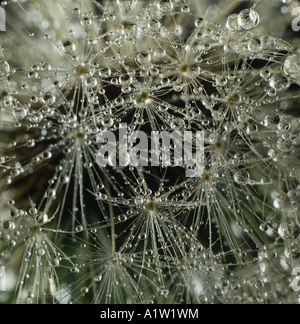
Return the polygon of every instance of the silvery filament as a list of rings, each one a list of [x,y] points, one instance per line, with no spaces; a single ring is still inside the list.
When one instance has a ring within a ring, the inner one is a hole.
[[[300,53],[299,48],[300,4],[297,0],[250,1],[228,0],[153,0],[73,0],[10,0],[1,2],[0,19],[0,158],[1,213],[0,222],[0,303],[58,304],[62,303],[106,304],[295,303],[299,303],[300,231],[300,153],[299,120]]]

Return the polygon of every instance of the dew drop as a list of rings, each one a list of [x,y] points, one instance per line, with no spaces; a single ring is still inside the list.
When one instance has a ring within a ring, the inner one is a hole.
[[[48,93],[50,94],[45,94],[42,98],[42,103],[48,106],[49,105],[53,105],[56,101],[56,96],[52,94]]]
[[[283,240],[289,240],[296,239],[299,237],[300,233],[300,228],[296,221],[292,219],[285,219],[280,225],[278,229],[278,233]]]
[[[242,171],[238,171],[234,176],[234,180],[237,184],[244,185],[249,183],[250,178],[250,174],[245,170],[240,170]]]
[[[253,38],[249,41],[248,46],[248,50],[251,52],[256,54],[261,52],[263,48],[263,42],[258,38]]]
[[[226,25],[227,29],[231,31],[236,31],[241,29],[241,27],[238,22],[238,16],[237,14],[233,14],[229,16],[227,20]]]
[[[165,14],[169,14],[172,10],[174,6],[172,1],[171,0],[167,0],[169,1],[166,1],[158,3],[157,7],[159,11],[160,11]]]
[[[165,57],[166,56],[166,52],[165,49],[161,48],[159,48],[154,51],[154,56],[160,59]]]
[[[83,27],[88,27],[92,25],[92,19],[89,17],[83,17],[80,22]]]
[[[103,277],[102,275],[97,275],[99,276],[95,276],[94,279],[95,282],[101,282],[101,281]]]
[[[289,55],[285,61],[284,66],[284,71],[287,75],[291,77],[291,78],[298,79],[300,78],[300,54],[292,54],[294,55]]]
[[[258,13],[253,9],[246,9],[242,11],[241,11],[237,18],[239,26],[243,28],[244,29],[249,30],[257,26],[260,22],[260,17]]]
[[[145,51],[143,51],[139,53],[137,57],[137,61],[142,65],[148,65],[151,61],[151,54]]]
[[[65,53],[66,54],[72,54],[74,53],[76,49],[76,45],[75,44],[68,40],[69,41],[64,42],[63,45],[63,50]]]
[[[188,5],[183,5],[181,8],[181,12],[184,13],[189,13],[191,9],[190,8]]]
[[[28,113],[28,109],[26,107],[20,106],[18,106],[13,109],[13,113],[14,117],[18,120],[22,120],[22,119],[26,118],[26,117]]]
[[[0,77],[7,77],[9,75],[10,71],[10,67],[9,63],[5,60],[1,60],[0,63]]]
[[[44,256],[46,252],[45,249],[41,248],[40,247],[37,251],[37,255],[40,256]]]

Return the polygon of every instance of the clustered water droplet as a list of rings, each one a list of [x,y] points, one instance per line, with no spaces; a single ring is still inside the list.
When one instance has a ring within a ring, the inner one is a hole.
[[[300,56],[296,40],[292,45],[270,34],[269,16],[277,10],[264,1],[244,3],[242,8],[237,2],[164,0],[151,1],[121,0],[106,1],[105,5],[93,0],[62,0],[49,3],[34,0],[6,2],[10,33],[4,33],[0,56],[0,169],[1,196],[0,231],[0,263],[15,281],[15,293],[6,294],[17,303],[84,303],[108,304],[171,303],[273,303],[295,301],[290,285],[292,274],[287,275],[300,256],[299,199],[300,120],[299,115]],[[281,8],[282,25],[291,15],[292,1],[283,1]],[[204,134],[203,153],[199,161],[197,131]],[[273,24],[274,34],[284,35],[285,24],[281,30]],[[152,135],[159,135],[156,144]],[[4,294],[0,301],[9,301]],[[262,8],[269,8],[268,16]]]

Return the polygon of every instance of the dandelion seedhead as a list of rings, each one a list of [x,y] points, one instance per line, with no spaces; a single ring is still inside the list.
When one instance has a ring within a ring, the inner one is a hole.
[[[7,31],[0,34],[0,175],[1,199],[0,232],[0,265],[6,272],[8,290],[0,294],[1,303],[123,303],[299,303],[299,295],[292,289],[293,269],[300,266],[300,116],[298,107],[300,102],[300,47],[298,34],[292,27],[295,22],[294,9],[300,6],[297,0],[263,0],[257,1],[219,0],[73,0],[9,0],[0,2],[6,13]],[[142,133],[151,144],[151,135],[160,133],[161,155],[154,162],[152,145],[146,152],[136,138]],[[185,137],[192,132],[204,134],[203,162],[192,170],[189,163],[196,160],[194,152],[198,144],[196,137]],[[108,131],[114,142],[106,141],[107,155],[101,156],[99,138]],[[180,161],[177,155],[188,145],[191,152]],[[178,143],[178,134],[185,134],[184,146]],[[124,143],[120,134],[129,141],[124,154]],[[99,160],[107,161],[107,168],[100,165]],[[187,177],[187,170],[193,171],[193,177]]]

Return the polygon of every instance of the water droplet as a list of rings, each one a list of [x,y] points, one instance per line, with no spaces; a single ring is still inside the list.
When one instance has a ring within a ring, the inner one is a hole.
[[[83,226],[79,225],[77,227],[76,225],[75,231],[78,232],[82,232],[83,230]]]
[[[249,30],[257,26],[260,22],[260,17],[258,13],[253,9],[246,9],[242,11],[241,11],[237,18],[239,26],[243,28],[244,29]]]
[[[241,29],[241,27],[238,22],[238,16],[237,14],[233,14],[229,16],[227,20],[226,25],[227,29],[231,31],[236,31]]]
[[[288,78],[283,75],[277,74],[276,74],[272,76],[270,80],[270,87],[278,91],[283,91],[287,90],[290,86],[290,82],[289,82]]]
[[[169,290],[164,287],[160,287],[158,290],[159,294],[164,297],[167,298],[169,294]]]
[[[60,263],[60,260],[57,258],[53,258],[51,263],[53,267],[59,267]]]
[[[73,273],[79,273],[79,271],[78,267],[74,266],[70,268],[70,272]]]
[[[68,40],[69,41],[64,42],[63,45],[63,51],[67,54],[72,54],[74,53],[76,49],[76,45],[72,42]]]
[[[121,222],[123,222],[127,221],[127,216],[125,214],[121,214],[123,215],[118,216],[118,220]]]
[[[287,75],[291,77],[291,78],[298,79],[300,78],[300,54],[292,54],[294,55],[289,55],[285,61],[284,66],[284,71]]]
[[[137,197],[134,199],[134,203],[137,205],[142,205],[144,202],[144,198],[142,197]]]
[[[52,105],[56,102],[56,98],[55,95],[54,95],[50,93],[49,94],[45,94],[42,99],[42,103],[48,106],[48,105]]]
[[[28,141],[27,139],[26,146],[29,148],[31,148],[35,146],[35,140],[33,139],[29,139]]]
[[[88,27],[92,25],[92,19],[90,17],[86,16],[82,18],[80,22],[83,27]]]
[[[165,14],[169,14],[172,10],[174,6],[172,1],[171,0],[167,0],[169,1],[166,1],[158,3],[157,8],[158,6],[158,10]]]
[[[165,49],[161,48],[159,48],[154,51],[154,56],[160,59],[166,56],[166,52]]]
[[[271,73],[270,69],[265,68],[261,70],[260,75],[263,79],[267,81],[271,77]]]
[[[5,230],[13,230],[15,227],[15,223],[11,221],[4,221],[2,225]]]
[[[262,39],[257,38],[253,38],[249,41],[248,46],[248,50],[253,53],[260,53],[262,50],[264,45],[262,41],[260,40]]]
[[[41,248],[40,247],[37,251],[37,255],[40,256],[44,256],[46,252],[45,249]]]
[[[141,240],[146,240],[147,238],[147,234],[146,233],[142,233],[138,235],[138,239]]]
[[[283,240],[290,240],[298,238],[298,237],[300,234],[300,228],[296,221],[292,219],[285,219],[280,225],[278,231],[278,233]]]
[[[39,77],[39,76],[38,72],[34,71],[30,71],[28,74],[28,78],[31,79],[38,79]]]
[[[181,8],[181,12],[184,13],[189,13],[190,11],[190,7],[187,5],[183,5]]]
[[[0,63],[0,77],[7,77],[9,75],[10,71],[10,67],[9,63],[5,60],[1,60]]]
[[[242,171],[238,171],[234,176],[234,180],[237,184],[244,185],[249,183],[250,178],[250,174],[245,170],[240,170]]]
[[[221,76],[217,76],[216,78],[216,82],[217,86],[218,86],[222,87],[226,85],[228,81],[226,77]]]
[[[280,151],[285,153],[290,152],[293,148],[294,146],[292,141],[290,140],[286,140],[282,138],[280,138],[277,142],[277,147]]]
[[[99,276],[95,276],[94,279],[95,282],[101,282],[101,281],[103,277],[102,275],[97,275]]]
[[[18,120],[22,120],[22,119],[26,118],[26,117],[28,113],[28,109],[26,107],[20,106],[18,106],[13,109],[13,113],[14,117]]]
[[[89,77],[85,80],[85,86],[86,84],[87,88],[91,88],[92,89],[97,87],[98,83],[98,82],[97,78]]]
[[[139,53],[137,57],[138,62],[142,65],[148,65],[151,61],[151,54],[145,51],[143,51]]]

